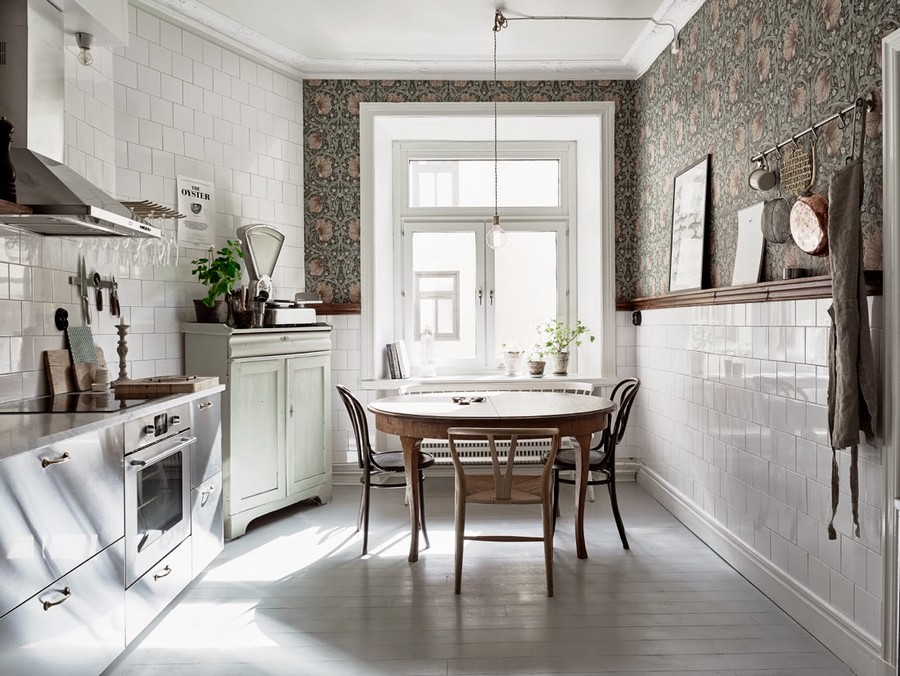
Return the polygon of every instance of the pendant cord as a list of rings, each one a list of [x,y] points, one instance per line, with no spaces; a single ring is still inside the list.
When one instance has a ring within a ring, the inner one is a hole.
[[[498,120],[497,97],[497,34],[501,28],[505,25],[505,20],[498,9],[495,15],[495,21],[493,31],[493,83],[492,92],[493,96],[494,148],[494,212],[493,227],[497,227],[499,223],[498,202]]]

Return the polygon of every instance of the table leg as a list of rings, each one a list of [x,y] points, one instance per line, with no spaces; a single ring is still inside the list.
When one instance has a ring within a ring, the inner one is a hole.
[[[576,467],[575,472],[576,477],[575,498],[575,529],[577,556],[581,559],[588,559],[584,536],[584,511],[587,486],[590,448],[592,435],[580,435],[576,437],[580,448],[580,453],[575,456]]]
[[[421,498],[418,479],[419,467],[419,446],[421,439],[410,437],[401,437],[409,507],[410,513],[411,540],[408,561],[413,562],[418,561],[419,541],[419,530],[420,526],[419,517],[419,502]]]

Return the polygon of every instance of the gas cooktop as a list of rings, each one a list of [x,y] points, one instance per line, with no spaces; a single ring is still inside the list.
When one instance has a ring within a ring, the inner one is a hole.
[[[113,390],[101,393],[83,392],[62,394],[0,403],[0,414],[70,413],[85,413],[114,412],[143,403],[145,399],[115,399]]]

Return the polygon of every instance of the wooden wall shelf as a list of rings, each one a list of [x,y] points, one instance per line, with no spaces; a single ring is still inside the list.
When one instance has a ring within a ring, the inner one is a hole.
[[[0,199],[0,215],[9,214],[25,214],[32,213],[31,207],[26,206]]]
[[[344,304],[323,304],[315,306],[317,315],[357,315],[361,314],[361,303],[346,303]]]
[[[657,296],[618,301],[616,305],[617,310],[645,310],[678,307],[811,299],[830,297],[832,292],[832,280],[830,276],[825,275],[791,280],[782,280],[730,287],[723,287],[681,292]],[[882,270],[865,271],[867,295],[882,295]]]

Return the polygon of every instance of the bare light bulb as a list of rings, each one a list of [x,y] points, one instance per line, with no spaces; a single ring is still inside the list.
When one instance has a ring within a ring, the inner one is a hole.
[[[88,49],[82,49],[77,56],[77,59],[80,64],[84,66],[90,66],[93,62],[93,57]]]
[[[82,32],[75,32],[76,46],[80,49],[79,53],[77,57],[78,62],[84,66],[90,66],[93,62],[93,57],[90,51],[93,41],[93,34]]]
[[[498,221],[489,231],[486,236],[486,244],[492,249],[497,249],[502,247],[506,244],[507,238],[507,233],[499,225]]]

